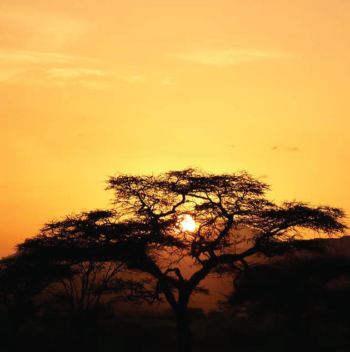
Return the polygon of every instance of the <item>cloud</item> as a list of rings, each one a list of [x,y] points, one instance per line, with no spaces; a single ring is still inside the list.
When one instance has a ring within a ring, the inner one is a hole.
[[[0,82],[9,84],[40,85],[57,85],[61,86],[69,84],[77,84],[84,87],[95,88],[104,88],[110,85],[103,81],[113,75],[112,73],[90,66],[92,65],[96,66],[96,61],[91,60],[83,57],[73,56],[58,52],[44,52],[24,50],[8,49],[2,49],[0,52]]]
[[[173,78],[169,76],[166,76],[168,77],[164,77],[161,81],[160,84],[163,85],[177,85],[175,84],[177,83],[173,82]]]
[[[93,89],[101,89],[109,87],[110,85],[108,81],[106,81],[112,74],[108,72],[101,70],[97,69],[81,68],[53,68],[45,71],[45,77],[51,84],[59,86],[74,85],[78,85],[86,88]]]
[[[101,70],[94,69],[78,68],[54,68],[46,71],[46,72],[50,77],[55,78],[64,78],[68,79],[80,77],[85,76],[94,76],[101,77],[106,76],[109,74],[108,73]]]
[[[132,76],[124,77],[124,79],[125,81],[133,83],[141,83],[145,81],[146,81],[146,77],[145,76],[135,75],[130,75]]]
[[[5,65],[5,64],[10,65],[8,64],[19,66],[17,65],[40,64],[46,63],[65,64],[70,63],[83,58],[76,57],[57,52],[35,51],[25,50],[21,50],[8,48],[0,50],[0,64]]]
[[[16,7],[9,4],[2,10],[0,10],[0,22],[2,25],[0,39],[0,43],[5,41],[8,46],[16,45],[28,49],[37,49],[41,50],[45,48],[47,51],[56,50],[78,40],[87,30],[87,23],[79,19],[60,14],[44,11],[39,11],[30,7],[21,6],[21,8]]]
[[[42,86],[59,86],[76,85],[88,88],[99,89],[110,86],[110,79],[112,74],[101,70],[82,68],[55,68],[47,70],[39,69],[40,68],[32,69],[27,68],[22,70],[10,69],[0,69],[0,83],[4,83],[13,85]]]
[[[246,62],[258,61],[266,59],[279,58],[283,58],[287,57],[286,55],[279,53],[263,51],[237,50],[230,49],[228,50],[208,49],[202,50],[194,50],[187,53],[181,53],[176,55],[176,57],[182,60],[198,63],[206,65],[219,66],[225,67]]]
[[[23,73],[23,70],[17,69],[0,69],[0,82],[4,82],[9,81],[15,77]]]
[[[108,88],[110,85],[107,83],[95,81],[80,80],[75,82],[76,84],[86,88],[93,89],[101,89]]]
[[[6,48],[0,50],[0,82],[17,83],[21,83],[21,78],[25,80],[35,72],[40,74],[44,72],[45,68],[58,65],[63,66],[76,64],[80,61],[85,61],[85,59],[57,52],[44,52]]]
[[[0,83],[23,85],[58,85],[77,84],[81,86],[92,88],[101,88],[110,85],[103,80],[110,74],[96,68],[97,61],[73,55],[67,53],[73,43],[79,40],[87,31],[88,27],[85,21],[62,14],[38,10],[23,4],[19,7],[10,2],[0,9]]]

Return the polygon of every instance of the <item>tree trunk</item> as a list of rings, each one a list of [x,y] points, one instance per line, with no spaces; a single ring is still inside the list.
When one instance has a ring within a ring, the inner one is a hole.
[[[190,326],[188,310],[187,305],[183,306],[179,306],[176,313],[177,323],[177,329],[176,327],[179,347],[179,351],[182,352],[191,352],[193,347],[194,341],[194,339],[190,329]]]

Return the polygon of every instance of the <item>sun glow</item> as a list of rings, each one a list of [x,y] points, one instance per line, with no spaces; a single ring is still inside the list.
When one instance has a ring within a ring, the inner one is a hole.
[[[179,224],[181,231],[185,231],[192,232],[195,230],[196,226],[196,224],[194,220],[191,215],[187,214],[186,215],[182,215],[179,219]]]

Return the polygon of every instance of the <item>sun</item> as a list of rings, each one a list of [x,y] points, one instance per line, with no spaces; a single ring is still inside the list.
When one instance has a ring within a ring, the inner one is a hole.
[[[196,229],[196,224],[194,220],[191,215],[187,214],[183,215],[182,214],[179,218],[179,226],[181,230],[181,231],[185,231],[192,232]]]

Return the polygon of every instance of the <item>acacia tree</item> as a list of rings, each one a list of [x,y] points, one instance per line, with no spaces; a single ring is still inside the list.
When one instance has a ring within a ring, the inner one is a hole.
[[[201,282],[210,274],[221,274],[226,273],[239,274],[250,267],[247,259],[259,254],[266,256],[273,256],[289,251],[315,248],[316,241],[303,241],[303,230],[311,230],[331,235],[345,230],[346,226],[343,221],[344,215],[343,210],[326,206],[313,207],[301,202],[285,202],[281,206],[265,199],[265,192],[269,189],[268,185],[252,177],[247,172],[217,175],[190,168],[182,171],[165,173],[157,176],[133,176],[121,174],[108,180],[108,189],[114,191],[115,199],[114,204],[122,222],[132,231],[127,237],[132,245],[126,259],[130,266],[153,275],[157,280],[158,285],[155,294],[162,292],[176,315],[179,345],[181,351],[190,351],[193,341],[189,326],[188,303],[191,296]],[[197,229],[192,232],[179,230],[179,219],[185,214],[191,214],[197,224]],[[249,228],[251,232],[247,248],[239,252],[236,246],[247,240],[242,234],[242,228]],[[184,274],[184,263],[189,257],[194,268],[193,272]]]
[[[104,225],[99,229],[99,244],[103,244],[103,251],[107,256],[114,256],[127,265],[130,270],[144,273],[153,278],[155,284],[149,287],[148,294],[152,288],[154,300],[163,295],[174,311],[177,321],[177,333],[180,351],[187,352],[191,351],[193,343],[188,313],[188,304],[192,294],[203,290],[199,285],[209,275],[221,275],[228,274],[236,276],[249,269],[249,260],[259,255],[270,257],[288,252],[315,249],[319,241],[303,241],[304,231],[310,230],[330,236],[337,233],[343,233],[347,227],[344,222],[345,214],[341,209],[325,206],[314,207],[302,202],[292,201],[278,205],[265,198],[265,192],[269,189],[268,185],[245,172],[218,175],[204,172],[197,169],[189,168],[181,171],[172,171],[158,175],[137,176],[122,174],[109,178],[107,189],[114,191],[114,210],[108,213],[108,226]],[[188,231],[181,227],[180,219],[186,215],[191,215],[196,223],[195,231]],[[27,241],[18,248],[24,249],[30,245]],[[97,256],[100,248],[94,244],[91,248],[95,248]],[[244,235],[249,228],[249,237]]]
[[[126,282],[119,277],[125,270],[125,264],[112,258],[104,251],[102,256],[103,241],[106,237],[107,231],[113,212],[96,210],[90,212],[86,212],[76,215],[70,215],[61,221],[53,221],[45,225],[41,230],[39,235],[32,239],[28,239],[23,245],[18,245],[19,253],[28,253],[37,266],[45,267],[48,263],[65,269],[60,276],[55,276],[55,285],[52,286],[51,291],[56,298],[61,298],[62,302],[68,300],[72,318],[78,330],[83,332],[89,321],[90,313],[95,313],[102,295],[106,293],[111,293],[112,289],[115,296],[123,294]]]

